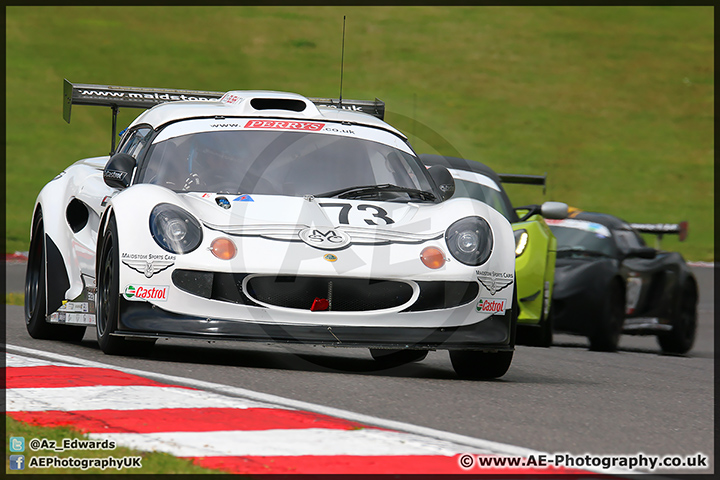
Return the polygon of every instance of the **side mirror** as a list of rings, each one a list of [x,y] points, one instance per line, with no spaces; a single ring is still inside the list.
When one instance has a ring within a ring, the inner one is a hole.
[[[657,252],[654,248],[650,247],[641,247],[637,248],[633,248],[627,253],[626,257],[630,258],[655,259]]]
[[[128,154],[124,153],[118,153],[111,157],[105,167],[103,173],[104,182],[110,187],[123,189],[129,186],[136,163],[135,158]]]
[[[519,221],[522,222],[526,220],[532,216],[540,212],[540,205],[530,204],[532,205],[527,205],[516,207],[514,209]]]
[[[549,201],[543,203],[541,207],[541,214],[544,218],[561,220],[567,218],[568,214],[568,206],[566,203]]]
[[[453,178],[447,168],[441,165],[434,165],[428,168],[428,172],[442,193],[442,202],[452,197],[455,191],[455,183]]]

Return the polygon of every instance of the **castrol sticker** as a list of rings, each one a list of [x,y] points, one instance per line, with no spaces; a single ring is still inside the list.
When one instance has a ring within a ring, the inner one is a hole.
[[[487,313],[492,314],[503,313],[505,312],[506,300],[504,299],[480,298],[476,306],[476,311],[480,313]]]
[[[168,286],[133,285],[127,285],[124,290],[123,295],[127,300],[136,301],[145,301],[149,300],[160,301],[167,301],[168,293]]]

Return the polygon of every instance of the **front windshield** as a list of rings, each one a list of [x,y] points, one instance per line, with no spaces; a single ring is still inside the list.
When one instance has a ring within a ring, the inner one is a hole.
[[[552,232],[555,236],[557,240],[557,247],[558,257],[564,254],[588,252],[610,256],[614,256],[615,252],[614,244],[611,238],[609,229],[602,225],[591,222],[570,219],[562,220],[554,220],[546,219]]]
[[[304,131],[239,129],[231,130],[191,132],[178,130],[180,134],[160,135],[150,149],[137,181],[165,186],[177,192],[201,192],[284,195],[289,196],[317,195],[353,187],[390,184],[409,189],[433,192],[428,174],[415,156],[392,145],[392,138],[384,143],[365,138]],[[419,199],[396,189],[379,193],[383,200],[407,201]],[[376,137],[393,136],[386,132],[371,132]],[[353,134],[364,127],[353,127]]]
[[[624,252],[628,252],[634,249],[638,249],[647,246],[642,237],[630,229],[614,229],[614,235],[619,248]]]
[[[513,211],[504,199],[500,191],[482,184],[457,178],[455,178],[455,190],[454,197],[467,197],[478,200],[490,206],[498,211],[507,219],[511,222],[517,221]]]

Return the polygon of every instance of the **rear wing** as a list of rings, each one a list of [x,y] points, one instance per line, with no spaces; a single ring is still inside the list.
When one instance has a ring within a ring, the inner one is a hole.
[[[211,101],[218,100],[225,94],[221,92],[215,92],[167,89],[114,86],[83,84],[75,84],[65,79],[63,89],[63,117],[67,123],[70,123],[72,105],[89,105],[110,107],[112,111],[111,156],[114,152],[117,127],[117,115],[120,107],[140,108],[147,109],[164,102],[186,100],[198,100]]]
[[[63,91],[63,117],[67,123],[70,123],[72,105],[85,105],[106,106],[115,109],[122,107],[141,108],[146,109],[167,101],[196,100],[212,101],[218,100],[223,96],[224,92],[197,91],[169,89],[111,86],[84,84],[74,84],[65,79]]]
[[[688,221],[683,221],[677,224],[649,224],[631,223],[630,226],[637,231],[641,233],[648,233],[657,235],[656,245],[659,250],[660,247],[660,242],[664,234],[679,234],[679,241],[683,241],[687,238],[688,232]]]
[[[345,100],[326,98],[306,97],[317,106],[321,106],[365,113],[376,117],[384,121],[385,103],[377,98],[373,101],[353,100]]]
[[[514,184],[541,185],[543,186],[543,196],[546,192],[546,184],[547,174],[541,175],[508,174],[504,174],[500,173],[498,175],[500,179],[503,183]]]
[[[73,83],[65,79],[63,89],[63,117],[67,123],[70,123],[72,105],[90,105],[111,107],[112,113],[111,156],[114,152],[117,123],[117,115],[120,107],[140,108],[147,109],[159,104],[172,101],[194,100],[203,101],[215,101],[224,96],[225,92],[202,91],[155,88],[148,88],[82,84]],[[322,106],[366,113],[384,120],[385,103],[376,98],[374,101],[350,100],[344,100],[328,98],[307,98],[318,106]]]

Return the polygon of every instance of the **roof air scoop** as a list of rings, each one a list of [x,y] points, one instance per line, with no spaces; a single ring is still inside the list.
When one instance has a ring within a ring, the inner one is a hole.
[[[307,105],[304,101],[298,99],[278,98],[252,98],[249,104],[256,110],[286,110],[296,112],[301,112],[306,109]]]

